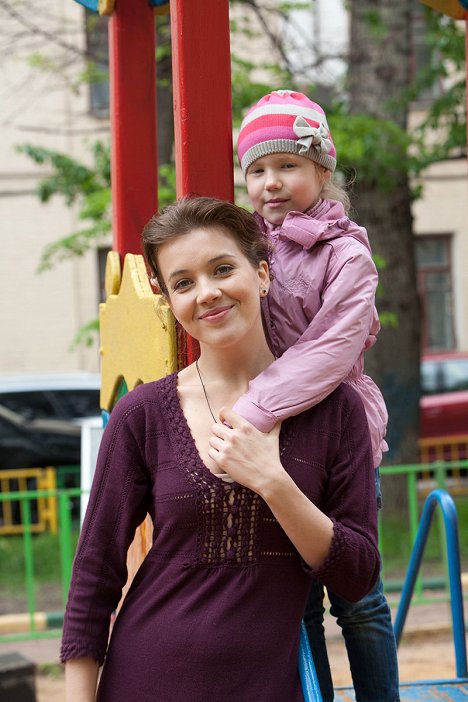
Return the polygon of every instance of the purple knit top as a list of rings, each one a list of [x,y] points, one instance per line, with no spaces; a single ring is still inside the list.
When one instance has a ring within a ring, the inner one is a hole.
[[[316,407],[283,422],[280,440],[281,462],[298,485],[334,521],[334,538],[325,563],[316,571],[307,567],[263,500],[255,493],[237,483],[227,483],[214,476],[201,461],[178,400],[176,373],[159,381],[140,386],[119,401],[104,433],[88,509],[76,554],[63,631],[61,660],[88,656],[104,664],[97,697],[100,702],[224,702],[228,700],[271,702],[299,702],[303,700],[297,669],[299,630],[312,575],[342,597],[356,601],[370,590],[379,573],[376,502],[369,433],[362,403],[351,387],[341,386]],[[136,528],[148,511],[154,523],[153,546],[134,579],[119,613],[108,645],[109,622],[126,580],[126,552]]]

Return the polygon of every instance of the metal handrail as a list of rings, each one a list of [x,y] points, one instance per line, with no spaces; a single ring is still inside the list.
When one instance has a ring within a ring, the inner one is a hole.
[[[453,636],[455,649],[456,673],[459,678],[464,678],[468,677],[463,603],[463,599],[458,531],[458,521],[456,508],[453,500],[446,490],[436,489],[431,492],[426,499],[423,509],[404,584],[400,601],[395,619],[394,629],[397,646],[400,641],[421,563],[435,509],[439,505],[442,511],[445,530],[452,619]]]

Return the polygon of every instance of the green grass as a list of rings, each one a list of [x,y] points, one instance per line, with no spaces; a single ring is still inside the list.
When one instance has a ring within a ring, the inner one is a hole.
[[[385,573],[392,576],[404,575],[410,558],[411,550],[409,524],[407,514],[400,517],[386,517],[384,509],[381,518],[381,544]],[[432,521],[428,539],[423,556],[422,567],[425,574],[429,575],[443,575],[445,571],[442,544],[445,544],[445,531],[440,532],[438,523],[441,518],[440,511],[437,507]],[[454,498],[457,509],[458,518],[460,551],[462,570],[468,570],[468,497],[458,497]]]
[[[59,536],[48,533],[43,533],[32,536],[32,543],[34,575],[38,584],[60,582],[61,570]],[[24,586],[25,573],[24,545],[22,536],[2,536],[0,540],[0,588],[5,589],[15,590]],[[73,550],[76,546],[79,531],[74,531],[72,536],[73,540]]]
[[[46,676],[54,680],[62,679],[64,672],[64,666],[59,663],[38,663],[37,666],[37,672],[41,675]]]

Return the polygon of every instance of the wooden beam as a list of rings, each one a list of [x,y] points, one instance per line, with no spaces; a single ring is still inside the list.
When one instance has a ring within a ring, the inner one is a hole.
[[[157,208],[157,154],[156,131],[156,76],[154,12],[146,0],[119,0],[109,22],[110,82],[111,144],[113,236],[114,248],[123,256],[127,253],[141,253],[141,233],[144,226]]]
[[[232,114],[231,88],[229,0],[204,0],[203,4],[189,0],[171,0],[175,139],[177,193],[179,197],[188,194],[211,196],[232,201],[234,196],[233,179]]]

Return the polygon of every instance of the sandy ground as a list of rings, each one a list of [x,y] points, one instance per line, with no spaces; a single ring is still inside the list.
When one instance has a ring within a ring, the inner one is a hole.
[[[450,679],[455,677],[455,656],[450,624],[451,619],[449,606],[445,603],[421,605],[411,607],[405,627],[405,635],[399,649],[400,680],[405,681]],[[63,671],[57,664],[59,653],[59,639],[47,639],[36,641],[25,641],[20,643],[0,644],[0,654],[15,651],[37,664],[36,689],[37,702],[65,702]],[[326,625],[329,655],[335,686],[351,684],[346,651],[338,628],[334,619],[328,615]],[[50,675],[43,672],[48,664],[52,664]]]
[[[454,650],[451,637],[447,635],[416,637],[410,641],[402,643],[399,652],[400,676],[402,681],[407,681],[450,678],[455,676]],[[63,702],[65,698],[63,675],[57,678],[39,674],[36,680],[36,688],[37,702]],[[335,685],[345,685],[351,682],[348,670],[346,653],[340,640],[333,639],[328,646]]]

